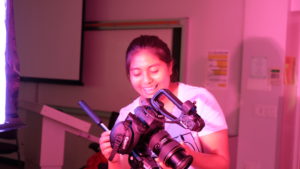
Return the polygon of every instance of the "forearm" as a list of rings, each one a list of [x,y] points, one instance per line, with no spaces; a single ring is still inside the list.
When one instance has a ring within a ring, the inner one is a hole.
[[[220,155],[213,154],[209,154],[203,153],[195,152],[191,155],[193,156],[193,161],[192,165],[194,168],[207,169],[229,169],[229,165],[230,161],[227,157],[220,156]]]
[[[130,167],[128,163],[128,155],[121,155],[120,153],[120,159],[116,162],[112,162],[108,161],[108,168],[111,169],[130,169]]]
[[[117,162],[118,163],[114,162],[108,162],[108,168],[111,169],[118,169],[122,168],[121,164]]]
[[[188,154],[192,155],[194,160],[193,161],[192,165],[196,168],[207,169],[228,169],[230,165],[230,159],[228,141],[228,134],[227,130],[223,130],[204,136],[203,135],[200,139],[202,147],[203,152],[199,152],[193,151],[185,145],[184,146]]]

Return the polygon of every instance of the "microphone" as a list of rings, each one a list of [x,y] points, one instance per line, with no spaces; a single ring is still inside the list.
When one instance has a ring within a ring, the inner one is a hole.
[[[78,103],[81,107],[90,117],[95,123],[105,131],[109,131],[109,130],[102,121],[91,109],[87,104],[87,103],[84,102],[86,101],[80,100]]]

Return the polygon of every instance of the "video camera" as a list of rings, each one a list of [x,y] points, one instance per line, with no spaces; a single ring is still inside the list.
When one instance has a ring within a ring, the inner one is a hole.
[[[176,140],[172,139],[168,132],[164,130],[164,123],[175,123],[186,129],[197,132],[201,131],[205,124],[201,117],[197,113],[195,103],[190,102],[189,100],[183,103],[167,89],[161,89],[150,99],[146,100],[145,104],[134,109],[134,115],[130,112],[124,121],[120,121],[111,129],[110,140],[113,150],[109,158],[109,161],[113,159],[116,153],[123,154],[128,154],[129,156],[128,160],[131,167],[141,169],[159,169],[160,167],[154,159],[158,157],[165,165],[174,169],[184,169],[189,167],[193,161],[193,157],[186,154],[184,149]],[[163,102],[160,99],[165,96],[168,99],[181,111],[181,115],[177,118],[172,114],[165,110]],[[98,117],[91,111],[83,101],[78,102],[81,106],[99,126],[105,130],[108,130]]]

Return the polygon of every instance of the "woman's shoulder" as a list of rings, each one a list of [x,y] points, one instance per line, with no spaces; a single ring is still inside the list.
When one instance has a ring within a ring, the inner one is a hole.
[[[213,97],[212,95],[206,88],[198,86],[191,85],[183,83],[179,83],[178,90],[178,97],[181,99],[185,99],[185,100],[194,98],[195,97]]]
[[[193,90],[197,90],[201,91],[202,90],[207,90],[203,87],[192,85],[185,83],[179,82],[179,91],[180,89],[184,90],[188,89]]]
[[[134,113],[134,110],[137,106],[138,108],[140,98],[138,97],[129,104],[126,106],[121,108],[119,112],[119,115],[116,121],[116,123],[120,121],[124,121],[128,115],[130,113]]]
[[[133,113],[134,109],[139,106],[139,103],[140,97],[137,97],[136,99],[131,102],[131,103],[125,106],[120,109],[120,114],[126,113],[127,115],[130,111],[131,112]]]

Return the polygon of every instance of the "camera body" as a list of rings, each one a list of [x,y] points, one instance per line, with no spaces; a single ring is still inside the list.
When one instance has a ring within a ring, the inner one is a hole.
[[[204,127],[204,123],[200,116],[196,113],[196,109],[195,105],[189,101],[183,103],[168,90],[166,89],[162,89],[155,94],[151,99],[147,100],[147,104],[138,107],[134,110],[134,114],[129,113],[125,120],[118,123],[111,129],[110,139],[113,150],[109,160],[113,159],[115,153],[125,154],[129,154],[129,163],[132,168],[149,168],[153,169],[160,168],[154,159],[154,154],[167,166],[179,169],[188,168],[191,164],[193,160],[192,156],[186,154],[184,149],[176,140],[172,139],[168,132],[164,130],[164,124],[168,122],[170,123],[176,123],[185,128],[195,131],[199,131]],[[183,112],[179,117],[175,117],[164,109],[164,106],[160,99],[163,94]],[[172,120],[168,121],[166,119]]]

